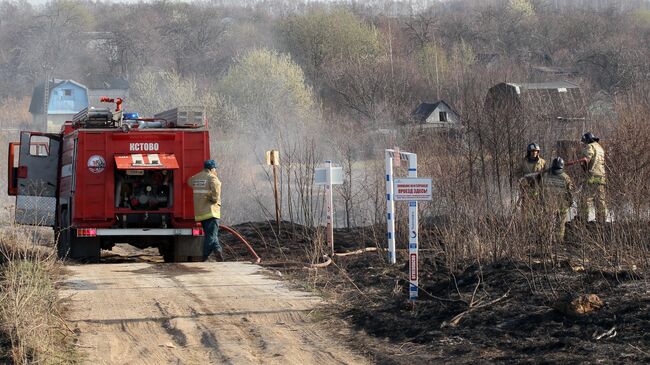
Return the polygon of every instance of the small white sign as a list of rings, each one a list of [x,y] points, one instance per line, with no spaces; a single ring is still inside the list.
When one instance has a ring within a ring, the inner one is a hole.
[[[328,168],[326,167],[324,168],[315,168],[315,175],[314,177],[315,181],[315,185],[328,185],[327,176],[327,172]],[[338,185],[343,184],[343,174],[342,167],[331,167],[332,179],[332,185]]]
[[[427,201],[432,200],[432,183],[430,178],[401,178],[399,179],[395,179],[394,186],[394,201]]]
[[[265,155],[266,159],[266,164],[269,165],[275,165],[275,166],[279,165],[280,160],[279,157],[279,151],[275,150],[269,150],[271,151],[266,151]]]

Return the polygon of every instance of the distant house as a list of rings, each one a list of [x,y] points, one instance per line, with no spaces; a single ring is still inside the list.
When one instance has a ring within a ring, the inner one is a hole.
[[[418,106],[412,114],[412,118],[417,122],[427,126],[436,127],[458,127],[460,124],[460,117],[443,99],[432,103],[424,102],[418,105]]]
[[[81,110],[89,106],[88,94],[87,87],[72,80],[66,80],[52,79],[46,83],[42,83],[34,88],[29,110],[33,117],[33,125],[38,126],[39,130],[50,132],[59,132],[61,127],[65,121],[71,120],[74,115]]]
[[[586,129],[587,115],[587,110],[581,90],[577,84],[566,81],[555,81],[539,83],[500,83],[490,88],[485,99],[484,110],[488,122],[493,124],[493,128],[501,133],[511,133],[525,139],[521,143],[523,147],[527,142],[534,141],[542,145],[542,150],[549,150],[555,147],[557,142],[564,139],[574,140],[579,139],[582,132]]]
[[[577,84],[567,81],[553,81],[555,82],[531,83],[500,83],[492,87],[488,91],[485,102],[486,111],[495,113],[504,112],[510,113],[519,112],[525,112],[526,116],[536,121],[547,120],[584,120],[586,116],[585,105],[581,91]]]
[[[89,103],[91,107],[106,107],[107,105],[99,102],[100,97],[104,96],[112,98],[119,98],[126,99],[129,95],[129,83],[125,78],[117,77],[107,74],[90,74],[84,80],[88,90]]]

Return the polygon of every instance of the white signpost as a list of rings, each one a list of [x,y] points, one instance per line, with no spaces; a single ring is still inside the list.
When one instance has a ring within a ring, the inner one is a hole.
[[[418,221],[417,200],[431,200],[431,179],[417,179],[417,155],[413,153],[402,152],[389,149],[385,150],[386,166],[387,215],[387,232],[389,261],[392,265],[396,263],[395,242],[395,212],[394,201],[409,201],[409,211],[408,215],[409,225],[409,298],[414,301],[418,296]],[[408,178],[393,179],[393,160],[396,154],[399,154],[399,160],[404,159],[408,161]]]
[[[326,226],[327,234],[327,240],[331,250],[331,254],[334,255],[334,239],[333,235],[334,215],[332,185],[339,185],[343,183],[343,176],[342,167],[333,167],[331,160],[326,160],[327,167],[323,168],[316,168],[314,177],[316,185],[321,185],[325,186],[326,194],[327,228]]]

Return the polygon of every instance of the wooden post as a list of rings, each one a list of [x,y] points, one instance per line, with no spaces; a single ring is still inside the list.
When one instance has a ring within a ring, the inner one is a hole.
[[[275,208],[277,229],[279,234],[281,227],[279,195],[278,190],[278,186],[277,167],[280,161],[279,156],[279,151],[275,150],[266,151],[266,164],[271,165],[273,170],[274,186],[274,192]]]
[[[278,189],[278,181],[276,167],[278,165],[274,164],[272,166],[273,170],[274,182],[274,194],[275,204],[276,222],[278,230],[278,234],[279,234],[281,226],[280,215],[279,198]]]

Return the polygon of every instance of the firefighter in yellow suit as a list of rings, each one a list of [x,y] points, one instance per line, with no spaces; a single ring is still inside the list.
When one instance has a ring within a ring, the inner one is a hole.
[[[527,153],[525,157],[522,161],[520,168],[520,172],[522,176],[527,174],[539,172],[543,171],[546,167],[546,162],[540,155],[540,148],[538,144],[534,143],[530,143],[527,147]]]
[[[589,204],[593,204],[595,209],[596,221],[600,223],[604,223],[606,219],[607,211],[605,196],[606,173],[605,168],[605,153],[603,148],[599,143],[599,138],[595,137],[591,132],[587,132],[582,136],[581,141],[584,146],[582,153],[582,158],[580,159],[587,174],[587,179],[583,185],[579,208],[579,214],[585,222],[588,220]]]
[[[188,183],[193,189],[194,212],[196,221],[200,221],[204,231],[204,259],[207,259],[213,251],[217,261],[223,261],[223,251],[218,238],[219,221],[221,217],[221,182],[217,175],[217,166],[214,160],[208,160],[204,162],[204,169],[189,179]]]
[[[519,169],[520,180],[519,181],[521,198],[523,207],[530,206],[539,194],[539,182],[542,174],[546,169],[546,162],[540,155],[540,147],[535,143],[530,143],[527,147],[527,151],[526,155],[522,160]]]
[[[560,242],[564,241],[566,223],[568,219],[568,212],[573,202],[572,194],[574,187],[572,180],[564,171],[565,162],[562,158],[558,157],[553,159],[550,171],[543,176],[541,185],[542,189],[542,201],[547,213],[551,213],[554,217],[555,226],[554,228],[556,241]]]

